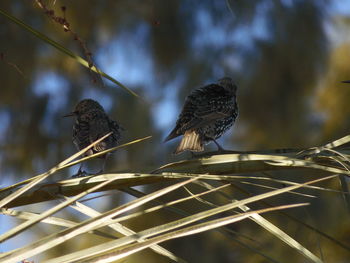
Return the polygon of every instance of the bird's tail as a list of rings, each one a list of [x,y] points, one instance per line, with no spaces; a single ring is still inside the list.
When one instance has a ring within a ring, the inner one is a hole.
[[[188,150],[194,152],[199,152],[204,150],[204,148],[202,140],[201,140],[199,135],[195,130],[191,130],[185,132],[179,146],[177,148],[175,152],[173,153],[178,154],[186,150]]]

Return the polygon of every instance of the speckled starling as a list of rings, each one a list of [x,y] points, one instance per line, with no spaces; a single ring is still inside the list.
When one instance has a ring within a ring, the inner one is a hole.
[[[204,145],[212,141],[216,144],[219,150],[223,150],[216,141],[224,133],[232,126],[238,114],[238,108],[236,100],[236,93],[237,87],[231,78],[226,77],[219,80],[217,84],[210,84],[192,91],[190,95],[186,98],[185,103],[176,123],[176,127],[171,132],[165,140],[165,142],[182,135],[183,137],[175,152],[177,154],[187,150],[194,152],[204,151]]]
[[[98,102],[91,99],[85,99],[76,104],[74,111],[64,117],[75,116],[76,120],[73,129],[73,142],[78,150],[81,150],[108,133],[113,132],[112,134],[105,139],[94,146],[85,153],[84,156],[88,156],[108,149],[117,146],[121,136],[121,128],[116,121],[110,119],[104,110],[104,109]],[[107,155],[100,157],[105,159],[101,171],[103,172]],[[82,165],[81,164],[77,175],[81,174]]]

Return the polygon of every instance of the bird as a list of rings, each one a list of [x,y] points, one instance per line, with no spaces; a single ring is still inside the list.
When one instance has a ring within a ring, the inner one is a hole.
[[[83,156],[88,156],[108,149],[117,146],[121,137],[121,132],[123,129],[117,122],[109,118],[104,109],[97,101],[90,99],[83,99],[77,104],[72,112],[63,117],[75,117],[75,122],[73,126],[72,140],[78,151],[83,149],[95,141],[109,133],[112,132],[112,134],[100,142],[95,145],[83,154]],[[77,177],[88,174],[82,170],[82,165],[81,163],[77,174],[72,177]],[[100,173],[104,171],[107,155],[107,153],[101,157],[104,161]]]
[[[183,135],[182,139],[174,154],[178,154],[187,150],[194,152],[200,152],[204,150],[204,145],[212,141],[217,145],[219,151],[224,151],[224,149],[220,146],[216,140],[224,134],[234,123],[238,115],[238,106],[236,96],[237,87],[231,77],[225,77],[218,80],[218,82],[204,86],[194,90],[186,97],[184,105],[180,114],[176,122],[176,126],[165,139],[164,142],[171,140],[179,136]]]

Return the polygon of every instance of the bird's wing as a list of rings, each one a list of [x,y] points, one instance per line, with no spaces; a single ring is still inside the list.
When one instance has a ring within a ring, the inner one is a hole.
[[[104,112],[97,110],[93,112],[90,112],[89,125],[89,137],[90,143],[92,143],[110,132],[109,121],[108,117]],[[107,138],[103,141],[94,146],[94,149],[99,150],[97,151],[104,150],[107,146],[105,141],[109,139]]]
[[[89,126],[88,122],[82,121],[78,121],[74,124],[73,129],[73,133],[72,135],[73,139],[73,143],[74,143],[78,150],[80,150],[86,147],[90,144],[89,135]]]
[[[112,136],[113,136],[115,141],[118,141],[120,139],[121,135],[121,131],[125,131],[126,130],[115,121],[113,120],[109,120],[109,125],[110,129],[113,133]]]
[[[188,111],[192,112],[192,116],[182,125],[181,129],[184,131],[198,128],[209,125],[216,122],[216,121],[230,116],[231,113],[229,109],[224,105],[228,103],[226,96],[219,96],[220,92],[224,92],[224,89],[220,86],[213,84],[201,88],[203,90],[196,91],[190,95],[189,101],[189,105],[185,105],[183,111]],[[210,94],[208,98],[202,100],[195,97],[201,97],[201,92],[206,92],[204,93]],[[211,101],[210,95],[216,99]]]
[[[167,137],[165,140],[166,141],[170,140],[185,133],[185,132],[189,130],[198,128],[209,125],[216,122],[216,121],[230,116],[232,113],[226,106],[225,108],[225,103],[228,103],[224,88],[219,85],[215,84],[210,84],[199,89],[195,90],[186,98],[185,103],[177,121],[176,126]],[[218,101],[222,100],[222,104],[218,103]]]
[[[213,111],[212,111],[204,113],[196,114],[195,113],[195,117],[193,119],[182,126],[181,129],[184,131],[192,129],[195,129],[209,125],[214,123],[218,120],[223,119],[230,116],[230,115],[225,113]]]
[[[163,142],[166,142],[175,138],[181,135],[180,130],[178,125],[176,125],[176,126],[169,134],[164,140]]]

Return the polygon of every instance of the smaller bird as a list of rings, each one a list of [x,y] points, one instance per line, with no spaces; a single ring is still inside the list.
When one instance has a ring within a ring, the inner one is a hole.
[[[178,154],[186,150],[193,152],[199,152],[204,150],[204,145],[212,141],[217,145],[219,151],[223,151],[223,148],[215,141],[224,134],[234,123],[238,114],[238,107],[236,99],[236,94],[237,88],[232,79],[228,77],[221,78],[217,84],[210,84],[192,91],[186,98],[185,103],[176,123],[175,127],[170,133],[165,140],[165,142],[175,138],[183,134],[183,138],[174,153]]]
[[[100,138],[111,132],[112,134],[85,152],[83,156],[88,156],[108,149],[117,146],[121,137],[121,132],[123,128],[115,121],[110,119],[101,105],[97,101],[90,99],[83,99],[75,107],[74,111],[64,116],[65,117],[75,116],[76,120],[73,126],[73,132],[72,136],[74,144],[78,150],[81,150]],[[82,171],[82,164],[81,164],[77,173],[74,177],[85,175],[87,173]],[[103,165],[100,173],[104,171],[107,155],[107,154],[100,157],[104,159]]]

